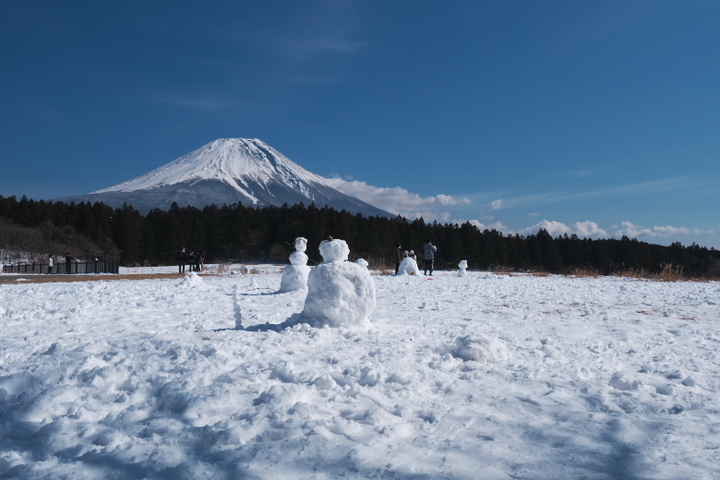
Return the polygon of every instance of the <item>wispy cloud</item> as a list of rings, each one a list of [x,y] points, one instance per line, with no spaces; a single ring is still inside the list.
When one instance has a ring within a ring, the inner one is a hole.
[[[503,200],[501,199],[496,200],[492,201],[490,205],[491,209],[496,210],[501,209],[503,205]]]
[[[617,237],[626,236],[631,238],[648,237],[652,238],[657,237],[666,237],[676,235],[689,234],[693,234],[697,235],[702,234],[714,234],[713,230],[690,229],[685,227],[661,226],[653,226],[652,228],[648,228],[636,225],[628,221],[623,221],[616,231],[615,234]]]
[[[388,188],[372,186],[360,181],[349,181],[336,177],[325,179],[334,188],[344,193],[358,198],[370,204],[409,219],[422,218],[429,220],[436,220],[444,222],[450,221],[453,217],[451,213],[442,211],[443,207],[472,204],[470,200],[464,197],[460,198],[442,194],[426,197],[421,196],[400,187]]]
[[[662,193],[692,189],[708,182],[687,176],[669,178],[593,190],[576,191],[568,190],[527,195],[504,199],[502,204],[505,208],[542,205],[586,199],[611,198],[622,196],[637,196]]]
[[[251,23],[247,21],[231,29],[226,26],[213,26],[211,33],[224,38],[250,45],[273,56],[285,65],[299,65],[313,61],[323,56],[353,54],[366,46],[367,42],[353,38],[358,26],[358,16],[356,12],[356,2],[350,1],[322,0],[317,2],[299,2],[273,16],[271,22],[262,17]]]

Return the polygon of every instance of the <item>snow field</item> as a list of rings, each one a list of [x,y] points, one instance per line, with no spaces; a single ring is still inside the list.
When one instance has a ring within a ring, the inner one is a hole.
[[[720,332],[719,317],[720,283],[662,283],[613,278],[513,277],[469,272],[467,278],[443,272],[432,280],[422,276],[373,276],[378,301],[368,329],[316,327],[302,324],[279,328],[304,308],[305,292],[277,293],[282,274],[207,276],[188,275],[184,279],[13,285],[0,285],[0,476],[12,478],[256,478],[554,479],[558,478],[711,479],[720,476]]]

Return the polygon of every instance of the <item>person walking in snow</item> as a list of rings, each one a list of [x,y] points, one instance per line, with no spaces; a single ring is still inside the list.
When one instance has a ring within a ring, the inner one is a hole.
[[[73,257],[68,253],[65,258],[66,275],[71,273],[71,266],[73,259]]]
[[[53,265],[54,262],[53,261],[52,255],[49,255],[48,258],[48,274],[50,274],[52,273]]]
[[[428,269],[431,277],[433,275],[434,263],[434,256],[437,251],[437,247],[428,239],[424,245],[423,249],[424,249],[425,262],[424,267],[424,274],[428,276]]]

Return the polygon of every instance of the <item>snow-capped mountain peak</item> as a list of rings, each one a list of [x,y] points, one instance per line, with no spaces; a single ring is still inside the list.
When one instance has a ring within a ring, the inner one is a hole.
[[[181,206],[229,205],[237,202],[258,207],[303,203],[307,205],[314,203],[318,206],[329,206],[336,209],[367,215],[392,216],[387,212],[355,198],[344,194],[333,188],[324,178],[305,169],[259,139],[233,138],[222,138],[213,141],[175,160],[145,174],[119,184],[84,195],[58,199],[64,201],[99,201],[115,207],[128,203],[142,212],[156,208],[167,209],[174,202]]]
[[[314,182],[327,185],[323,178],[308,171],[293,162],[276,150],[258,139],[230,138],[221,138],[213,141],[176,160],[134,179],[91,193],[120,192],[129,192],[154,188],[182,183],[192,183],[202,180],[218,180],[247,193],[247,182],[251,181],[263,185],[273,181],[281,181],[290,187],[305,190],[304,182]]]

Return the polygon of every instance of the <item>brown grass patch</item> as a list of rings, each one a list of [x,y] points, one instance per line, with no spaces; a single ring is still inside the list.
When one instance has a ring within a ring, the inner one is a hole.
[[[597,270],[586,268],[574,268],[572,275],[576,278],[599,278],[601,275]]]

